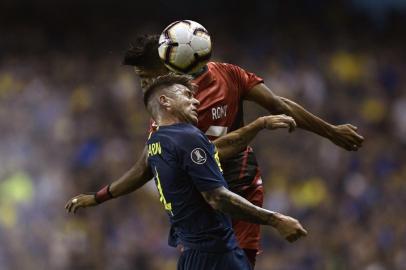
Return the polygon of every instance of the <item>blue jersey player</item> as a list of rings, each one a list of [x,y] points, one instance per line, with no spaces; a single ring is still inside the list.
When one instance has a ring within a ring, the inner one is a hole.
[[[148,168],[145,174],[138,177],[154,177],[163,207],[170,217],[172,225],[169,244],[173,246],[181,245],[185,248],[179,261],[179,269],[249,269],[245,255],[236,245],[236,239],[227,215],[253,223],[273,226],[287,241],[294,241],[306,234],[298,221],[290,217],[258,207],[241,197],[229,191],[220,170],[219,158],[226,158],[245,148],[261,129],[295,128],[294,119],[285,115],[273,115],[261,117],[249,124],[214,141],[216,147],[207,139],[203,133],[193,126],[197,121],[196,107],[199,103],[193,96],[192,87],[188,77],[169,74],[154,81],[145,93],[144,98],[147,109],[159,125],[158,130],[150,136],[147,144],[145,164]],[[80,208],[90,207],[113,197],[109,185],[95,194],[80,194],[69,200],[64,208],[74,213]],[[143,185],[129,186],[125,180],[125,190],[134,190]],[[121,185],[122,178],[113,183]]]
[[[199,129],[188,123],[176,123],[176,124],[160,126],[158,130],[152,134],[147,143],[148,149],[148,163],[153,172],[156,186],[159,193],[161,203],[169,216],[171,222],[173,234],[170,239],[170,245],[177,246],[178,242],[183,245],[185,249],[179,262],[179,269],[197,269],[195,265],[203,264],[199,269],[249,269],[243,253],[238,247],[230,219],[224,213],[214,210],[206,201],[201,193],[228,186],[221,174],[218,156],[214,146]],[[213,258],[209,255],[211,262],[217,264],[216,268],[202,267],[210,263],[205,260],[189,260],[188,257],[200,258],[200,254],[212,254],[216,254]]]
[[[218,154],[214,146],[200,130],[193,125],[197,123],[197,107],[199,103],[193,96],[193,91],[187,77],[169,74],[156,79],[145,92],[144,99],[147,109],[158,124],[158,130],[152,133],[147,143],[148,155],[148,164],[153,174],[161,202],[171,221],[171,232],[169,244],[175,246],[180,244],[185,248],[178,262],[178,269],[208,270],[213,269],[225,270],[230,269],[252,269],[244,253],[238,246],[228,214],[233,217],[260,224],[274,226],[288,241],[293,241],[305,235],[306,231],[302,227],[297,220],[253,205],[243,198],[227,190],[227,184],[222,175]]]
[[[143,177],[154,176],[161,201],[171,220],[169,244],[173,246],[183,245],[184,250],[178,264],[180,269],[206,270],[215,269],[251,269],[245,254],[237,245],[235,236],[228,216],[253,223],[273,226],[287,241],[294,241],[305,235],[305,231],[296,219],[274,212],[266,210],[254,205],[245,199],[229,191],[221,172],[219,158],[225,158],[246,147],[261,129],[294,128],[295,124],[293,119],[284,115],[264,116],[247,125],[214,141],[219,152],[203,133],[194,126],[197,122],[196,108],[199,103],[193,96],[193,88],[188,77],[169,74],[154,80],[144,94],[144,101],[149,112],[160,127],[148,139],[146,150],[148,158],[145,162],[148,169]],[[74,213],[80,208],[90,207],[113,197],[109,185],[95,194],[80,194],[69,200],[64,208]],[[125,185],[125,190],[134,190],[142,185]],[[122,187],[120,178],[116,184]]]

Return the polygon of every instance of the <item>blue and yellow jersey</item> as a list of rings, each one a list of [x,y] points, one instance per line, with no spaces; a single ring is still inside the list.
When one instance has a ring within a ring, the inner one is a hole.
[[[205,201],[200,192],[206,192],[227,185],[221,173],[221,167],[215,147],[199,129],[190,124],[180,123],[167,126],[161,126],[156,132],[152,133],[147,143],[148,151],[148,162],[154,176],[161,203],[169,216],[171,224],[171,230],[169,240],[170,245],[175,246],[179,243],[189,248],[214,252],[221,252],[234,249],[237,245],[230,218],[224,214],[215,210]]]

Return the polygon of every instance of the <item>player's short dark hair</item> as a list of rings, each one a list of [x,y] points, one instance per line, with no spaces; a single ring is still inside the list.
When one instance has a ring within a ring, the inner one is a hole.
[[[137,37],[133,43],[131,43],[129,48],[126,52],[122,63],[125,65],[141,67],[147,69],[153,69],[161,67],[163,64],[160,58],[158,53],[159,41],[159,35],[152,34],[154,35],[142,35]]]
[[[183,85],[194,92],[196,88],[196,85],[192,83],[192,77],[188,75],[180,75],[173,73],[168,73],[168,74],[160,76],[156,78],[149,84],[144,93],[144,105],[147,107],[149,100],[153,93],[157,92],[156,91],[165,87],[169,87],[175,84],[179,84]]]

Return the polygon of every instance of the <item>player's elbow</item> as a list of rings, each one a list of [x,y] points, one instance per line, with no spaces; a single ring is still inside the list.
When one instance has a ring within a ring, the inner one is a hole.
[[[274,96],[271,100],[267,102],[268,106],[267,106],[269,111],[273,114],[289,114],[290,109],[289,108],[289,104],[284,101],[284,98],[278,96]]]
[[[281,111],[281,113],[288,114],[286,115],[291,115],[291,113],[297,105],[296,103],[289,99],[283,97],[279,97],[280,102],[279,107]]]
[[[221,204],[219,200],[212,200],[208,201],[208,203],[214,210],[219,211],[221,210]]]
[[[223,202],[223,189],[226,189],[223,187],[206,192],[202,192],[202,194],[206,202],[215,210],[221,211],[223,207],[222,200]]]

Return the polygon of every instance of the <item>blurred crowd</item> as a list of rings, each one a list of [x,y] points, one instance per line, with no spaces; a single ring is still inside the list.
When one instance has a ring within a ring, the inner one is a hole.
[[[334,124],[353,123],[367,140],[358,152],[347,152],[315,134],[298,129],[290,135],[285,131],[264,131],[252,142],[262,171],[266,194],[264,207],[297,217],[309,232],[308,237],[293,244],[287,243],[270,228],[263,228],[262,252],[258,259],[256,270],[364,269],[369,270],[406,270],[406,166],[406,82],[405,51],[403,45],[392,38],[389,42],[371,43],[376,37],[373,31],[361,37],[345,35],[339,28],[337,39],[326,41],[320,32],[307,35],[295,31],[278,33],[271,38],[246,39],[237,43],[235,37],[224,35],[215,43],[213,60],[235,63],[263,77],[267,85],[277,94],[292,99],[313,113]],[[164,270],[175,269],[179,251],[166,245],[169,223],[158,199],[157,191],[152,181],[135,193],[105,203],[94,208],[81,210],[75,215],[65,214],[64,205],[68,199],[79,193],[95,191],[120,177],[137,159],[146,141],[149,118],[143,106],[139,82],[131,69],[120,64],[122,53],[106,54],[102,44],[98,44],[101,53],[76,50],[68,51],[51,50],[37,54],[0,54],[0,270],[27,269],[111,269]],[[246,103],[246,122],[267,113],[254,105]]]

